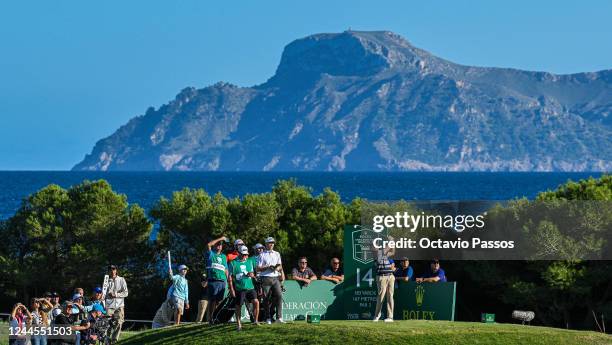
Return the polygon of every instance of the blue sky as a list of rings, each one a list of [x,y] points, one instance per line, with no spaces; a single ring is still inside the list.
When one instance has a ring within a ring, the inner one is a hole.
[[[319,32],[340,32],[350,27],[355,30],[389,30],[399,33],[415,45],[447,59],[469,65],[510,67],[559,73],[571,73],[612,68],[612,1],[399,1],[312,1],[220,1],[215,3],[203,1],[17,1],[0,3],[0,170],[67,170],[89,153],[97,140],[109,135],[132,117],[142,114],[149,106],[157,107],[169,101],[185,86],[203,87],[224,80],[244,87],[262,83],[274,73],[284,46],[295,39]]]

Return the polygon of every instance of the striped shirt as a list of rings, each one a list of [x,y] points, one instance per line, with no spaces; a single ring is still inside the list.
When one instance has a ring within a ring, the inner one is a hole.
[[[376,266],[376,271],[378,276],[384,276],[393,275],[394,271],[392,267],[394,261],[390,259],[383,253],[379,253],[375,262]]]

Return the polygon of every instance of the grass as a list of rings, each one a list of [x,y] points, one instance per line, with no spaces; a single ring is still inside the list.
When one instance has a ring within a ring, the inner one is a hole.
[[[543,345],[584,344],[594,345],[603,344],[612,344],[612,336],[589,331],[579,331],[542,327],[507,324],[488,324],[461,322],[429,321],[397,321],[391,324],[362,321],[323,321],[319,325],[309,324],[302,321],[283,325],[271,325],[253,326],[246,323],[242,332],[236,332],[234,324],[211,326],[196,324],[153,330],[134,332],[122,332],[122,340],[119,345],[162,344],[176,345],[193,344],[219,344],[240,343],[252,345],[261,344],[340,344],[345,345],[368,344],[452,344],[457,345],[470,344],[500,344],[504,345],[517,344]],[[8,345],[8,323],[0,322],[0,345]]]
[[[245,324],[242,332],[236,332],[234,324],[211,326],[196,324],[127,334],[119,345],[156,344],[182,345],[189,344],[227,344],[231,343],[256,344],[341,344],[345,345],[366,344],[418,344],[422,345],[433,344],[526,344],[539,345],[552,344],[556,345],[567,344],[612,344],[612,335],[608,335],[589,331],[579,331],[542,327],[507,324],[487,324],[463,322],[428,321],[397,321],[391,324],[381,322],[375,323],[368,321],[323,321],[318,325],[306,323],[302,321],[283,325],[268,325],[256,326]]]

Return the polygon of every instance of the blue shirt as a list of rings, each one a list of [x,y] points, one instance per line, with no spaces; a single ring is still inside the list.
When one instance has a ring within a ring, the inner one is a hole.
[[[441,282],[445,282],[447,281],[444,270],[441,268],[436,272],[432,272],[431,270],[423,277],[426,278],[440,277],[439,281]]]
[[[395,273],[394,271],[394,276],[400,278],[408,277],[408,280],[412,280],[411,279],[413,275],[413,269],[411,266],[407,266],[409,267],[405,270],[401,267],[396,268]]]
[[[172,277],[173,285],[173,296],[174,296],[185,301],[185,304],[189,304],[188,301],[188,284],[187,279],[179,274],[177,274]]]
[[[91,312],[93,309],[94,305],[98,304],[101,305],[105,310],[104,305],[103,303],[102,305],[102,301],[96,300],[95,300],[89,305],[83,306],[83,310],[86,312]]]

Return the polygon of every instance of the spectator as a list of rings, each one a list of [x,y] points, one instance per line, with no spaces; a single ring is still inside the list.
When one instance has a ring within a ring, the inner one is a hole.
[[[257,267],[257,263],[259,259],[259,257],[263,252],[265,248],[262,244],[258,243],[253,248],[255,255],[249,256],[249,260],[251,260],[255,268]],[[252,282],[254,283],[256,293],[259,298],[260,304],[263,303],[263,291],[260,279],[256,279]],[[247,308],[251,322],[253,323],[255,322],[254,315],[255,312],[251,303],[247,304]],[[259,278],[259,273],[256,268],[255,273],[256,277]]]
[[[50,326],[52,319],[52,311],[54,307],[54,306],[51,300],[52,298],[52,293],[47,291],[44,295],[43,300],[42,298],[41,303],[40,310],[46,314],[46,322],[45,326],[47,327]]]
[[[276,322],[283,323],[282,314],[282,292],[283,288],[281,283],[285,278],[282,266],[282,262],[280,253],[274,250],[275,241],[273,237],[268,237],[265,242],[266,244],[266,249],[259,257],[257,264],[257,270],[262,278],[262,287],[264,292],[266,304],[265,308],[267,316],[267,322],[269,325],[272,321],[271,317],[274,306],[277,317]]]
[[[88,297],[87,297],[83,288],[78,287],[74,289],[74,294],[80,294],[83,298],[82,304],[85,305],[90,305],[91,303],[91,302]]]
[[[298,260],[298,267],[292,269],[292,278],[300,283],[304,286],[308,286],[311,281],[317,280],[317,277],[310,267],[307,266],[307,257],[300,257]]]
[[[240,239],[236,239],[232,248],[232,250],[227,253],[227,260],[228,264],[235,259],[240,255],[238,250],[241,246],[245,245],[243,241]]]
[[[231,263],[230,266],[229,284],[231,296],[236,298],[235,309],[237,326],[237,330],[241,331],[242,327],[241,322],[241,313],[242,305],[246,303],[247,300],[253,304],[254,314],[254,323],[258,325],[259,309],[259,303],[253,282],[255,275],[255,267],[252,260],[248,260],[248,248],[242,245],[239,249],[240,256]]]
[[[381,249],[374,248],[375,254],[375,261],[377,288],[378,291],[377,296],[377,300],[375,312],[374,323],[380,320],[382,309],[382,303],[386,297],[387,313],[386,317],[383,321],[387,322],[393,322],[394,301],[393,299],[395,278],[393,274],[395,270],[394,261],[388,257],[394,255],[394,249],[386,248],[379,248]]]
[[[248,258],[253,261],[255,268],[257,265],[257,263],[259,259],[259,257],[263,252],[265,248],[262,244],[258,243],[254,246],[254,253],[256,253]],[[256,272],[256,276],[258,276],[260,272]]]
[[[125,303],[124,300],[128,295],[128,288],[125,279],[118,275],[117,266],[110,264],[109,269],[110,277],[106,296],[105,305],[107,309],[107,313],[118,321],[113,327],[112,329],[110,338],[112,343],[116,343],[120,337],[121,329],[124,319],[125,314],[124,307]]]
[[[170,267],[168,272],[169,276],[172,281],[173,290],[171,300],[170,298],[172,304],[175,308],[175,324],[179,326],[184,310],[189,310],[188,289],[188,282],[186,278],[186,275],[188,271],[188,267],[185,265],[178,266],[179,274],[173,275],[172,269]]]
[[[202,287],[200,297],[198,304],[198,311],[196,319],[196,322],[200,323],[204,321],[208,321],[207,313],[208,299],[208,286],[207,275],[203,273],[203,277],[201,283]]]
[[[96,344],[99,335],[95,331],[94,327],[97,321],[102,317],[105,312],[101,304],[93,304],[91,309],[88,313],[88,315],[86,319],[82,321],[81,326],[88,327],[80,332],[81,344]]]
[[[409,281],[412,279],[413,273],[413,268],[409,265],[409,261],[407,257],[402,257],[400,260],[400,267],[396,268],[394,274],[396,280],[405,281]]]
[[[32,316],[28,310],[23,304],[19,303],[14,305],[9,318],[9,326],[11,329],[13,334],[23,334],[23,329],[31,324],[32,320]],[[27,340],[25,336],[18,336],[11,339],[9,339],[9,345],[27,345]]]
[[[74,322],[80,322],[87,319],[88,315],[84,308],[83,301],[83,297],[79,293],[75,293],[72,297],[72,304],[73,306],[72,311]]]
[[[83,331],[89,328],[89,324],[85,323],[77,326],[73,325],[75,321],[72,315],[74,305],[70,302],[65,302],[61,307],[61,313],[56,316],[53,324],[57,327],[70,327],[76,337],[76,340],[64,338],[57,340],[56,345],[65,345],[78,344],[80,341],[80,331]]]
[[[47,314],[42,309],[42,304],[44,303],[49,305],[49,311],[52,307],[49,302],[44,299],[31,298],[30,310],[32,331],[31,342],[32,345],[47,345],[47,340],[46,336],[40,335],[41,329],[47,326]]]
[[[325,270],[321,277],[322,280],[330,281],[336,284],[341,283],[344,279],[344,275],[343,270],[340,266],[340,262],[339,258],[334,257],[330,262],[330,266]]]
[[[430,270],[423,277],[415,279],[418,282],[446,282],[447,280],[444,270],[440,266],[439,260],[435,259],[430,262]]]
[[[51,303],[53,306],[53,308],[50,314],[51,316],[50,320],[53,322],[54,318],[62,312],[60,302],[59,304],[60,299],[60,295],[56,292],[53,292],[51,298]]]
[[[92,298],[85,301],[84,304],[84,308],[86,312],[91,312],[93,308],[93,306],[98,304],[102,306],[103,310],[105,310],[104,299],[103,301],[102,293],[103,291],[101,287],[95,287],[93,291],[93,293]]]
[[[223,243],[228,241],[227,237],[223,236],[214,240],[210,241],[207,245],[208,250],[205,254],[208,280],[208,305],[207,309],[209,324],[214,324],[213,315],[218,303],[223,299],[225,294],[226,284],[228,273],[227,256],[222,253]]]

